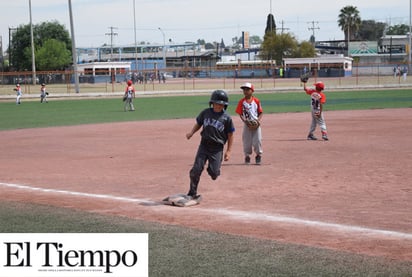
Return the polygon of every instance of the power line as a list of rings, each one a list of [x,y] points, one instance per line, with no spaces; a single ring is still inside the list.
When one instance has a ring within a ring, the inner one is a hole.
[[[319,27],[315,27],[315,24],[319,24],[319,22],[311,21],[313,22],[307,22],[312,25],[310,26],[312,27],[308,27],[308,30],[312,31],[312,34],[314,40],[315,38],[315,30],[319,30],[320,29]]]
[[[105,35],[109,35],[110,37],[110,39],[111,43],[110,41],[111,53],[111,59],[112,61],[113,53],[113,37],[118,35],[118,33],[114,32],[115,29],[119,29],[116,27],[110,26],[112,27],[108,27],[110,30],[110,32],[105,34]]]
[[[285,23],[283,20],[279,23],[281,23],[281,28],[280,28],[282,35],[284,31],[289,30],[289,28],[286,28],[284,27]]]

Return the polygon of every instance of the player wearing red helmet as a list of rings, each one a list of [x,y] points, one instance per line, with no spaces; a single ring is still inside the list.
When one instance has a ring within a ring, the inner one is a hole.
[[[311,96],[311,108],[312,120],[308,136],[307,137],[308,140],[316,140],[318,139],[313,135],[317,125],[319,125],[321,130],[322,135],[322,139],[326,141],[330,139],[328,139],[326,124],[323,115],[323,106],[326,102],[326,97],[324,93],[325,86],[323,82],[319,81],[314,84],[315,89],[311,89],[306,87],[306,83],[304,81],[304,89],[306,93]]]
[[[130,79],[129,81],[128,79],[127,84],[123,98],[124,102],[124,111],[134,111],[135,109],[133,104],[133,100],[135,97],[135,88],[133,87],[133,83]]]

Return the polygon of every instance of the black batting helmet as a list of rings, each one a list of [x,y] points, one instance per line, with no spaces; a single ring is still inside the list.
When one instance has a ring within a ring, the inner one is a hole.
[[[227,93],[223,90],[215,90],[214,92],[213,90],[209,103],[210,106],[212,103],[221,104],[225,106],[225,110],[229,104],[229,101]]]

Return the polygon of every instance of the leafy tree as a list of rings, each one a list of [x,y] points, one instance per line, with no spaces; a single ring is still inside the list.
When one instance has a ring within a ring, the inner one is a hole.
[[[386,23],[376,22],[373,20],[362,20],[358,33],[357,39],[362,40],[374,41],[378,40],[384,35],[384,31],[386,27]]]
[[[269,32],[265,34],[265,36],[262,45],[260,54],[260,58],[266,60],[275,60],[277,64],[282,64],[283,58],[292,57],[300,57],[300,52],[299,47],[296,38],[291,35],[287,33],[279,34],[277,35]]]
[[[292,57],[311,57],[315,56],[315,50],[313,46],[310,42],[302,42],[300,45],[294,36],[288,33],[276,34],[276,26],[273,15],[269,14],[267,18],[267,22],[263,42],[261,43],[260,58],[264,60],[275,60],[277,64],[282,64],[283,58]]]
[[[357,7],[348,5],[342,8],[338,17],[338,25],[345,34],[345,40],[351,39],[355,38],[356,34],[357,33],[359,29],[361,24],[361,20],[359,12],[357,8]]]
[[[313,46],[312,42],[304,41],[299,45],[299,49],[297,55],[298,55],[297,57],[305,58],[306,57],[314,57],[316,54],[315,48]]]
[[[65,43],[55,39],[50,39],[45,41],[41,47],[37,49],[35,53],[36,59],[36,68],[43,71],[50,70],[62,69],[71,62],[71,54],[69,50],[67,50]]]
[[[267,32],[264,36],[264,38],[263,42],[261,46],[260,57],[263,60],[275,60],[276,54],[275,47],[276,49],[276,34],[271,32]]]
[[[390,26],[387,31],[386,34],[387,35],[406,35],[408,34],[410,30],[409,31],[409,26],[405,24],[400,24],[398,25]]]
[[[31,70],[31,62],[32,64],[31,51],[30,24],[25,25],[20,25],[13,36],[9,48],[11,64],[14,70],[22,71],[23,70]],[[42,47],[45,41],[50,39],[54,39],[63,43],[64,43],[66,49],[71,53],[71,41],[69,33],[64,26],[55,21],[53,22],[44,22],[33,26],[33,39],[35,48],[38,49]]]
[[[205,44],[205,49],[208,50],[216,49],[216,46],[212,43],[209,42]]]
[[[261,44],[262,42],[261,38],[259,36],[255,35],[252,36],[251,35],[249,39],[251,44]]]

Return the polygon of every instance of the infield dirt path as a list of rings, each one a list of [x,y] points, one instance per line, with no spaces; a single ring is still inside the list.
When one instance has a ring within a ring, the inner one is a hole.
[[[198,190],[204,199],[200,205],[188,208],[180,208],[162,205],[161,200],[168,195],[188,192],[188,176],[199,141],[199,134],[187,141],[184,134],[191,129],[195,119],[152,121],[4,131],[0,132],[0,199],[38,203],[85,210],[92,212],[122,216],[221,232],[342,250],[403,260],[412,260],[412,150],[411,145],[412,109],[387,109],[379,110],[326,112],[330,141],[307,141],[306,136],[310,121],[310,113],[265,114],[262,126],[264,152],[262,165],[244,165],[241,141],[241,125],[238,117],[233,117],[237,128],[231,161],[223,163],[222,174],[217,181],[212,181],[204,171]]]

